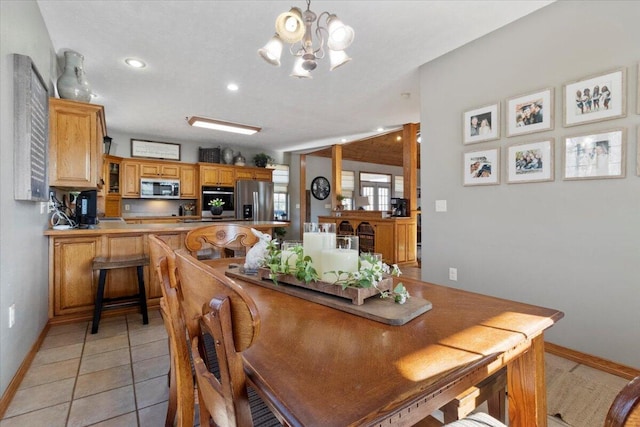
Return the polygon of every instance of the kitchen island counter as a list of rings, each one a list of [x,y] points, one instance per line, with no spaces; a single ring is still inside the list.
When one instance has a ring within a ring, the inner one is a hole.
[[[98,282],[98,272],[92,269],[93,259],[97,257],[136,257],[149,255],[148,235],[153,234],[158,236],[174,249],[183,248],[186,235],[190,230],[213,224],[212,222],[197,222],[128,224],[122,221],[102,221],[93,229],[45,230],[44,234],[49,239],[49,315],[50,323],[56,323],[91,319]],[[135,294],[138,288],[136,271],[134,267],[109,271],[105,291],[105,298],[115,298]],[[144,266],[145,287],[148,307],[157,307],[162,296],[162,288],[155,272],[150,266]],[[290,223],[279,221],[229,221],[221,223],[242,224],[270,234],[275,227],[288,227]],[[104,316],[119,314],[139,309],[135,307],[104,312]]]
[[[253,221],[232,220],[228,221],[201,221],[189,222],[167,223],[154,223],[132,224],[120,221],[102,221],[93,228],[59,230],[49,229],[45,230],[44,235],[49,236],[66,236],[70,237],[91,236],[98,236],[108,234],[139,233],[146,233],[187,232],[192,229],[208,225],[214,223],[219,225],[227,223],[232,224],[239,224],[251,227],[264,232],[268,232],[275,227],[288,227],[291,223],[280,221]]]

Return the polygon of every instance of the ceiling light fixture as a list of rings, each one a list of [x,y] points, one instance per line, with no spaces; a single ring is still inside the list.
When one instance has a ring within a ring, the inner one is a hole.
[[[291,44],[290,53],[297,58],[291,76],[301,78],[312,78],[310,73],[318,66],[316,61],[325,57],[325,42],[328,49],[331,71],[351,60],[344,50],[352,44],[354,37],[354,30],[349,26],[343,24],[336,15],[328,12],[323,12],[318,16],[310,10],[310,0],[307,0],[307,10],[303,12],[300,8],[294,7],[278,16],[275,22],[276,33],[263,48],[259,49],[258,53],[264,60],[273,65],[280,66],[280,60],[283,48],[283,42]],[[319,41],[319,47],[313,47],[313,32]],[[315,30],[311,28],[315,22]],[[324,24],[321,23],[324,17]]]
[[[144,62],[138,59],[132,58],[127,58],[126,60],[125,58],[125,63],[130,66],[134,68],[143,68],[147,65]]]
[[[252,135],[260,131],[260,127],[246,125],[206,118],[195,116],[193,116],[187,119],[188,123],[192,126],[210,129],[247,135]]]

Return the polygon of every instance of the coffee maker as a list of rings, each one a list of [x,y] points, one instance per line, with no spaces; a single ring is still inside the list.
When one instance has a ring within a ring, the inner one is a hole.
[[[97,190],[88,190],[80,192],[76,199],[75,219],[79,228],[94,228],[97,223]]]
[[[392,216],[397,217],[404,217],[408,216],[408,199],[400,198],[391,198],[391,204]]]

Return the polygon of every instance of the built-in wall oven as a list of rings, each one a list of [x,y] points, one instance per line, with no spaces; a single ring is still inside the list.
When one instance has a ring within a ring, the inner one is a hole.
[[[223,201],[223,212],[221,216],[227,218],[235,218],[234,193],[234,187],[208,186],[202,186],[202,218],[213,216],[210,210],[209,202],[215,199],[219,199]]]

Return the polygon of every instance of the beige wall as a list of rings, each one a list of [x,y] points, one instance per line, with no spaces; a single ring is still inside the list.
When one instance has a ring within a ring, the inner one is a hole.
[[[40,203],[13,200],[13,68],[11,54],[17,53],[31,57],[45,81],[50,82],[55,72],[55,56],[49,36],[35,1],[21,1],[0,1],[0,8],[0,112],[0,209],[0,394],[4,393],[24,358],[45,326],[48,316],[48,251],[47,240],[43,235],[47,219],[46,214],[40,214]],[[16,325],[8,329],[8,306],[16,305]]]
[[[636,138],[640,117],[636,112],[637,65],[640,60],[640,1],[559,1],[421,67],[422,191],[423,204],[422,275],[425,280],[562,310],[566,316],[546,334],[547,340],[569,348],[640,368],[640,178],[636,174]],[[462,112],[501,101],[504,117],[505,101],[509,98],[551,87],[555,89],[555,130],[465,146],[462,142]],[[500,186],[462,187],[462,155],[464,151],[501,147],[503,172],[505,147],[512,143],[538,141],[555,137],[555,182],[508,185],[503,173]],[[562,127],[562,84],[611,69],[626,66],[628,81],[628,114],[625,118],[567,128]],[[625,179],[563,181],[560,167],[562,142],[565,136],[620,127],[627,128],[627,175]],[[439,198],[448,200],[448,213],[435,213],[434,204]],[[458,268],[458,282],[448,280],[448,267]]]

